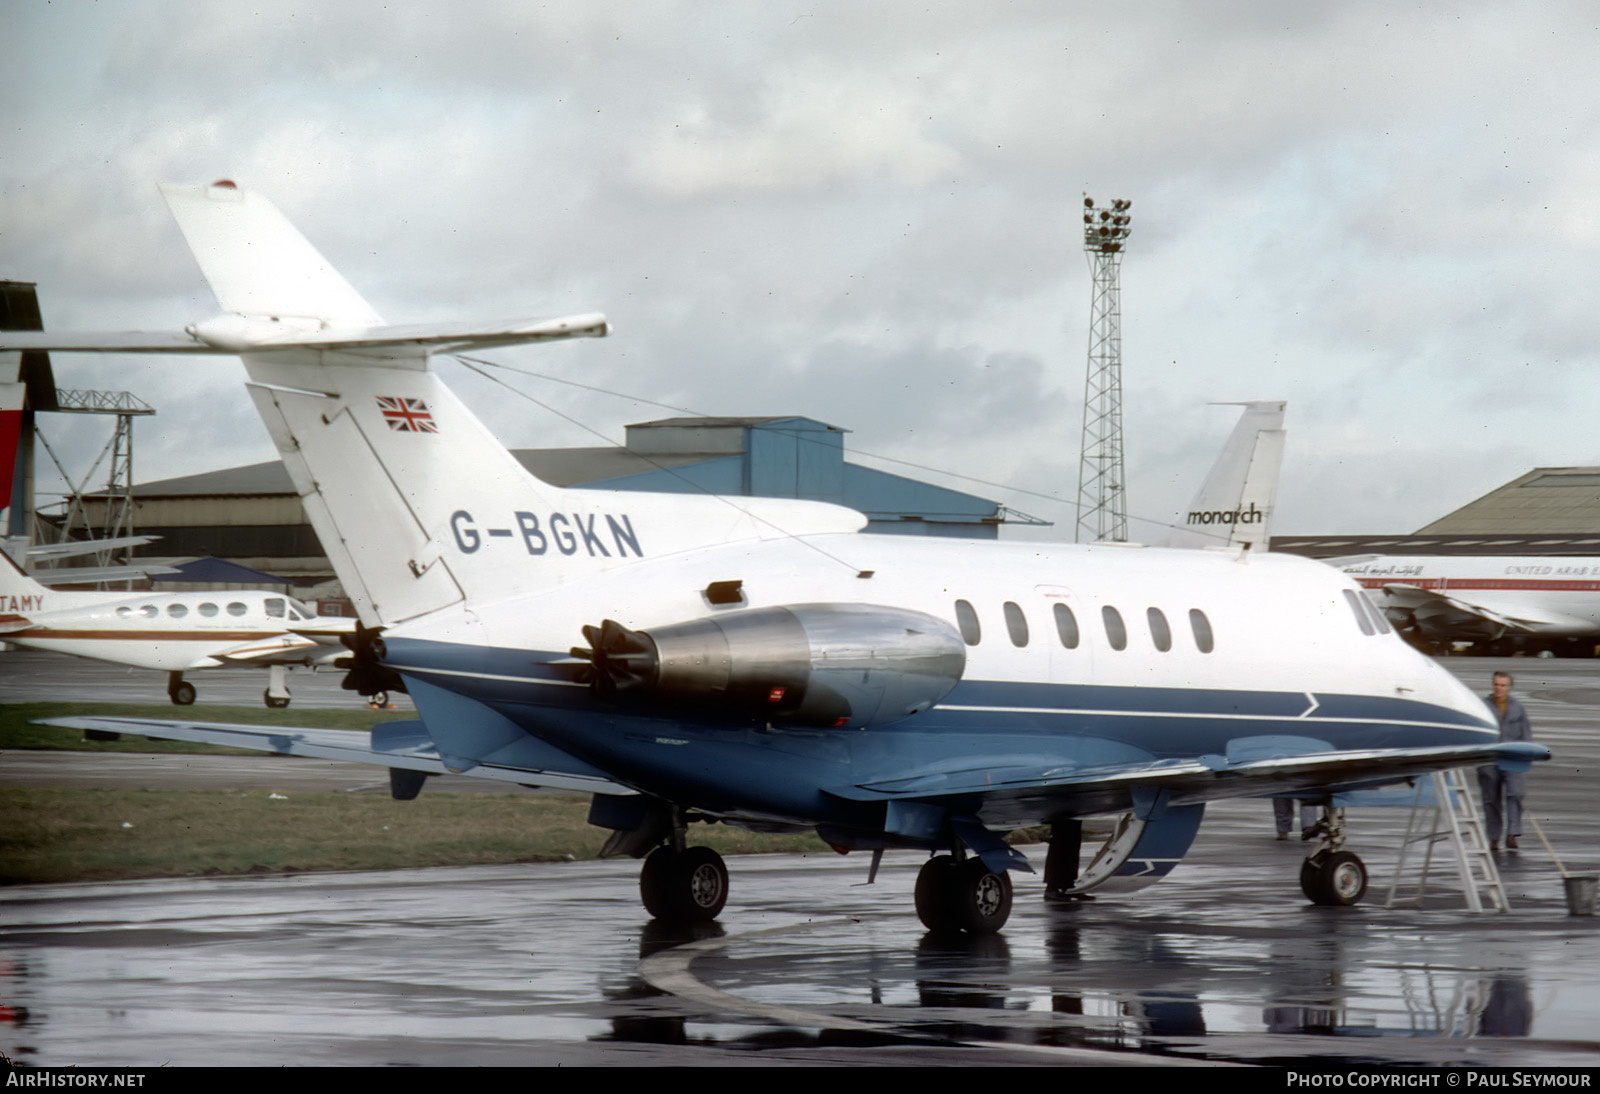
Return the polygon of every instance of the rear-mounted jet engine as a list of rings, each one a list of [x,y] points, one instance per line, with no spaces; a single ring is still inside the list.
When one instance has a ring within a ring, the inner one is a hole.
[[[822,603],[760,608],[635,632],[611,619],[583,629],[590,648],[574,648],[572,654],[592,663],[581,677],[606,699],[692,709],[714,717],[813,727],[860,727],[891,722],[928,710],[952,690],[965,668],[965,645],[951,623],[919,612],[881,606]]]

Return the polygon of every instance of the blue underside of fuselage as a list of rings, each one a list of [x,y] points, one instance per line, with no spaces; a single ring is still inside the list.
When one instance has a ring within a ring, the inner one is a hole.
[[[892,724],[860,729],[813,729],[698,720],[597,701],[590,688],[572,683],[575,663],[559,654],[393,639],[388,644],[386,663],[407,677],[477,701],[530,733],[636,789],[700,809],[726,814],[873,828],[882,824],[882,807],[825,794],[823,788],[876,783],[947,768],[1046,766],[1062,770],[1103,769],[1227,752],[1229,741],[1273,735],[1314,739],[1335,750],[1432,747],[1484,742],[1488,722],[1442,706],[1395,698],[1343,694],[975,681],[963,681],[935,708]],[[427,722],[429,704],[418,696],[419,710]],[[460,722],[459,705],[448,720]]]

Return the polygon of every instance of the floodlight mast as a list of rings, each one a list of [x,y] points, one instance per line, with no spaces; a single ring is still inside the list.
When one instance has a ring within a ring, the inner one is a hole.
[[[1119,263],[1131,228],[1130,199],[1115,199],[1109,208],[1099,208],[1088,194],[1083,195],[1084,246],[1092,274],[1092,302],[1086,375],[1075,542],[1127,542],[1127,515],[1123,455]]]

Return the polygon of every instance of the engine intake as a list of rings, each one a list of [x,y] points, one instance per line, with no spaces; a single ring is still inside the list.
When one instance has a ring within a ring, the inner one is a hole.
[[[691,709],[731,718],[816,727],[864,726],[892,722],[929,709],[951,691],[964,671],[966,646],[952,624],[928,614],[883,606],[822,603],[753,609],[635,632],[611,619],[583,629],[590,648],[574,648],[572,653],[591,662],[583,677],[600,695],[612,700]]]

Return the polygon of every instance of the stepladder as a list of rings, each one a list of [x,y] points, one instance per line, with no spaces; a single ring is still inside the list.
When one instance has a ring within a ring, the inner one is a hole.
[[[1455,866],[1470,911],[1509,911],[1509,902],[1486,837],[1473,769],[1462,767],[1432,774],[1426,782],[1419,782],[1385,907],[1395,907],[1401,885],[1408,882],[1408,867],[1415,875],[1413,902],[1420,905],[1426,893],[1436,854]],[[1419,848],[1421,852],[1420,864],[1414,861]],[[1440,871],[1448,871],[1448,866],[1441,862]]]

